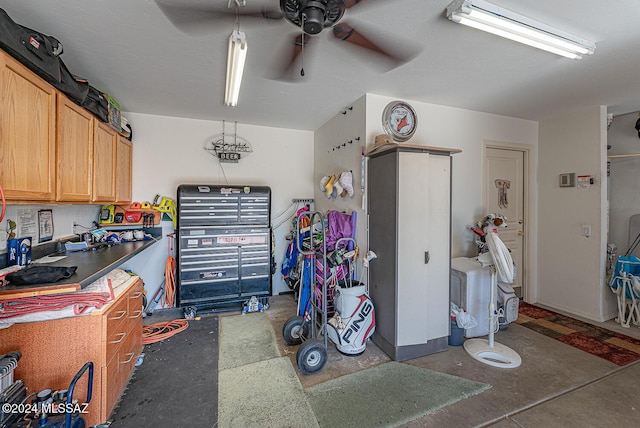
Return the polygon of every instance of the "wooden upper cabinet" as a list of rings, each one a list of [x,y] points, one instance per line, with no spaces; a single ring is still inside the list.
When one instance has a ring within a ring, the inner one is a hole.
[[[117,134],[115,130],[105,123],[95,120],[94,133],[93,156],[93,194],[92,201],[97,202],[108,202],[113,203],[115,199],[116,188],[115,184],[116,176],[116,167],[115,163],[116,157],[116,150]]]
[[[21,203],[38,202],[127,203],[131,201],[132,165],[132,144],[107,124],[102,122],[87,110],[79,106],[9,55],[0,49],[0,184],[8,201]]]
[[[92,161],[94,130],[94,118],[90,112],[74,103],[65,96],[59,93],[58,97],[57,120],[57,139],[56,150],[57,166],[56,201],[65,201],[90,202],[92,194]]]
[[[0,50],[0,185],[3,189],[7,200],[14,201],[53,201],[55,197],[55,143],[56,93],[55,89],[6,53]]]
[[[116,153],[116,204],[127,203],[132,202],[132,143],[121,135],[118,135]]]

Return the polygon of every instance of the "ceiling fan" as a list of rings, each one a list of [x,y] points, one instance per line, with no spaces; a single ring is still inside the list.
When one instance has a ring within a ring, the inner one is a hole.
[[[313,38],[326,29],[331,28],[335,40],[357,47],[361,51],[391,60],[393,69],[409,60],[416,55],[406,43],[392,40],[386,35],[384,43],[374,41],[373,37],[365,35],[363,30],[357,30],[343,18],[347,11],[357,5],[375,3],[375,0],[275,0],[279,3],[278,7],[270,6],[245,6],[246,0],[229,0],[228,7],[224,8],[212,1],[202,2],[170,0],[155,0],[164,14],[178,29],[188,33],[197,33],[212,27],[212,21],[234,16],[236,20],[257,18],[268,22],[285,21],[296,27],[299,31],[290,36],[289,47],[291,54],[282,66],[280,77],[285,76],[303,52],[314,44]],[[304,76],[303,67],[300,74]]]

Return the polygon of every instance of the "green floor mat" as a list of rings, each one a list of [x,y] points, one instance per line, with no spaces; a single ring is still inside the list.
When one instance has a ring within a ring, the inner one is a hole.
[[[236,367],[268,359],[280,357],[276,344],[275,334],[267,315],[263,313],[251,313],[240,315],[220,317],[220,352],[218,364],[219,370]]]
[[[364,427],[394,427],[416,419],[488,389],[489,385],[397,362],[389,362],[378,366],[331,380],[307,389],[306,393],[320,426],[325,427],[357,428]]]
[[[271,427],[305,427],[312,428],[318,426],[311,408],[305,397],[303,390],[295,371],[288,357],[281,357],[219,371],[219,412],[218,419],[220,427],[230,428]]]

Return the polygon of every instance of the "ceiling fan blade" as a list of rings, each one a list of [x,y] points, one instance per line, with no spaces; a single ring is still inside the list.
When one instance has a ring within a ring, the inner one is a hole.
[[[161,11],[176,28],[186,33],[196,33],[211,32],[215,27],[214,23],[221,20],[227,20],[233,23],[237,15],[241,21],[245,19],[261,19],[267,21],[281,20],[283,16],[282,12],[278,9],[272,8],[247,7],[237,8],[229,8],[223,4],[183,2],[175,0],[154,0]]]
[[[276,75],[272,76],[273,80],[293,81],[298,80],[305,75],[304,64],[313,54],[314,38],[307,34],[296,33],[293,38],[285,43],[284,53],[280,57],[280,63],[277,67]]]
[[[383,3],[381,0],[341,0],[343,5],[344,5],[345,9],[349,9],[353,7],[362,4],[368,5],[367,6],[375,4],[380,5]]]
[[[366,0],[342,0],[342,2],[347,9],[348,9]]]
[[[392,44],[388,42],[388,38],[384,38],[386,42],[374,41],[366,36],[362,32],[355,29],[350,25],[344,22],[340,22],[333,27],[333,34],[338,40],[346,42],[363,49],[390,59],[395,63],[394,67],[406,62],[415,57],[415,53],[410,52],[411,46],[397,42]],[[382,41],[382,36],[377,38]]]

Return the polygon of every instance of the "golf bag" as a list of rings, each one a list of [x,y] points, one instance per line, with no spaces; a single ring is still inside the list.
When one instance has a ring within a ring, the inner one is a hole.
[[[333,298],[335,312],[333,316],[328,322],[327,330],[329,337],[340,352],[350,355],[356,355],[365,351],[367,339],[375,332],[375,313],[373,303],[369,296],[366,294],[364,285],[347,288],[337,287]]]

